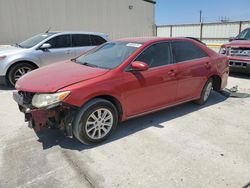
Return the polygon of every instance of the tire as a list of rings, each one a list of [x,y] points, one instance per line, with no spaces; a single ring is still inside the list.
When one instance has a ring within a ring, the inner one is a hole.
[[[208,79],[208,80],[202,90],[201,95],[199,99],[194,101],[194,103],[201,105],[205,104],[207,101],[209,97],[211,92],[213,89],[213,79],[212,78]]]
[[[118,113],[116,107],[109,101],[104,99],[98,98],[92,100],[82,107],[77,114],[73,123],[73,133],[76,138],[81,142],[84,144],[88,145],[100,143],[106,139],[113,133],[117,126],[118,120]]]
[[[10,69],[8,73],[8,75],[7,79],[10,85],[15,86],[15,84],[19,78],[26,74],[27,73],[37,68],[32,65],[28,63],[18,63],[14,65],[10,68]]]

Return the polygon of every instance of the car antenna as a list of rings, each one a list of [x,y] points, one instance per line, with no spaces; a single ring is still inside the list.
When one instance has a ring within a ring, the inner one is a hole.
[[[50,31],[51,27],[49,27],[47,31],[44,33],[48,33]]]

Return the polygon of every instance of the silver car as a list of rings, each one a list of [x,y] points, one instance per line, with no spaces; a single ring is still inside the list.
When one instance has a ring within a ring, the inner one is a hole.
[[[0,84],[4,84],[8,83],[14,85],[19,78],[28,72],[40,67],[57,62],[68,60],[74,58],[91,49],[101,44],[106,42],[108,38],[106,34],[99,33],[81,32],[47,32],[42,34],[37,35],[20,43],[11,46],[5,47],[0,48]]]

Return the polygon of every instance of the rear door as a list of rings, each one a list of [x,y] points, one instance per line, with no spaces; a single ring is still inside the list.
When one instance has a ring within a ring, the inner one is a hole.
[[[198,97],[207,79],[208,74],[211,68],[210,63],[210,59],[206,52],[204,51],[194,43],[190,41],[182,41],[173,41],[171,44],[174,58],[175,62],[178,66],[179,71],[177,75],[178,83],[177,96],[176,100],[179,102],[189,100]]]
[[[126,110],[127,116],[131,116],[157,109],[175,103],[175,99],[177,90],[177,83],[175,75],[177,71],[176,65],[172,64],[172,57],[170,45],[168,42],[160,42],[152,45],[143,51],[134,61],[141,61],[146,63],[149,65],[149,69],[146,71],[128,72],[124,72],[124,77],[126,88],[123,93],[126,103]]]
[[[75,58],[76,57],[77,57],[88,51],[93,48],[94,48],[94,46],[91,41],[90,35],[88,34],[72,34],[72,45]]]
[[[47,65],[53,63],[71,59],[72,58],[74,57],[74,54],[72,50],[71,43],[71,36],[67,34],[63,35],[55,36],[54,38],[50,39],[44,43],[49,43],[51,46],[51,48],[44,50],[39,50],[39,56],[42,63],[42,65]]]

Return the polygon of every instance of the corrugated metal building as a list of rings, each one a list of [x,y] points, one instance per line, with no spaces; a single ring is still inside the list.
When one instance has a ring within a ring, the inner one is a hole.
[[[36,34],[44,32],[51,27],[51,30],[83,31],[101,32],[106,33],[112,38],[110,39],[133,36],[150,36],[154,35],[155,27],[155,17],[154,19],[155,11],[155,1],[149,0],[0,0],[0,44],[9,44],[19,42]]]

